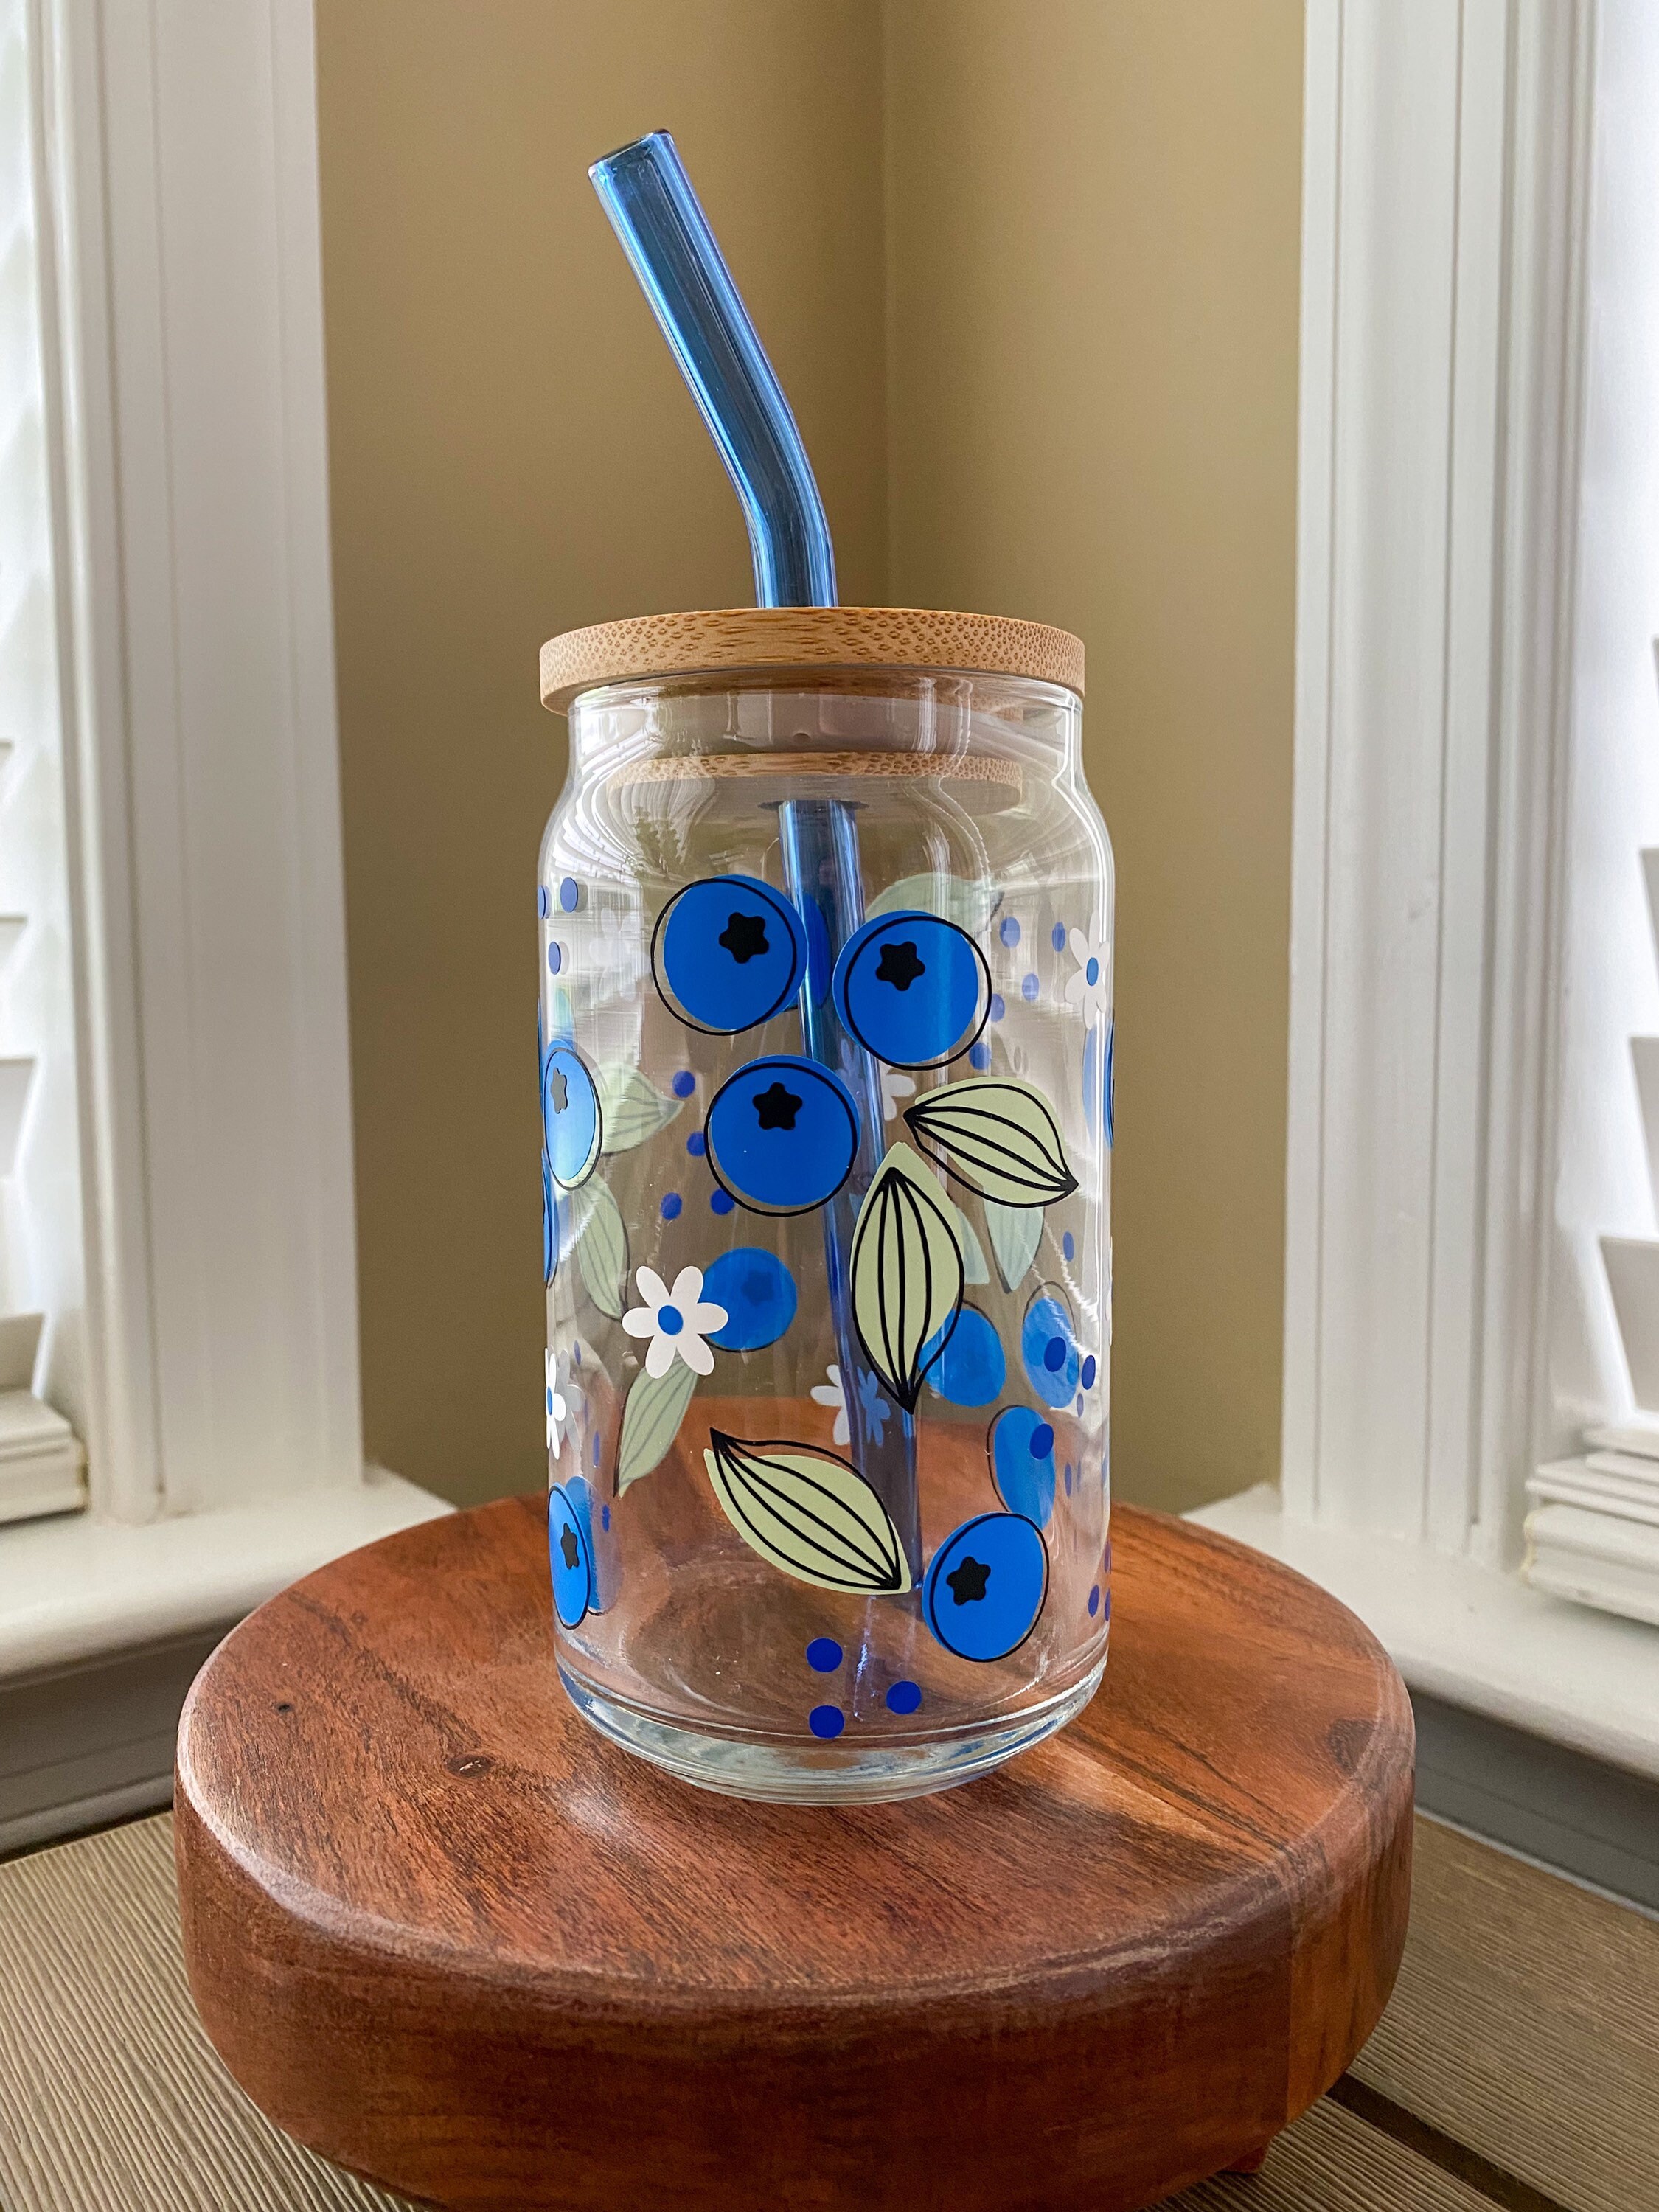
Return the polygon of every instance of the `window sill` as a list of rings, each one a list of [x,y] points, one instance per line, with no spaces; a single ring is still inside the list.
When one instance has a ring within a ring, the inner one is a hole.
[[[374,1469],[362,1484],[133,1527],[94,1521],[82,1513],[0,1527],[0,1680],[163,1642],[239,1620],[283,1586],[348,1550],[452,1510],[446,1503],[394,1475]]]
[[[1330,1529],[1285,1517],[1277,1489],[1265,1485],[1191,1513],[1188,1518],[1275,1557],[1329,1590],[1360,1617],[1389,1650],[1410,1688],[1650,1778],[1659,1778],[1659,1631],[1547,1595],[1509,1575],[1421,1547],[1370,1533]]]

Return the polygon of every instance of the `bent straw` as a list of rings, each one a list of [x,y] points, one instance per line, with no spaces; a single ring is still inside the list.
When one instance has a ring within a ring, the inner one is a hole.
[[[793,416],[668,133],[657,131],[594,162],[588,173],[732,480],[748,528],[758,605],[833,605],[837,601],[833,549],[822,499]],[[778,810],[788,890],[805,916],[811,901],[825,923],[822,942],[809,930],[812,949],[800,1004],[804,1042],[811,1057],[842,1074],[860,1105],[860,1148],[851,1180],[824,1209],[826,1269],[853,1458],[893,1515],[919,1582],[921,1551],[913,1421],[864,1376],[852,1314],[850,1254],[858,1201],[873,1176],[882,1152],[884,1112],[878,1072],[872,1057],[845,1034],[832,1008],[829,972],[842,945],[866,919],[854,811],[842,801],[787,800]]]

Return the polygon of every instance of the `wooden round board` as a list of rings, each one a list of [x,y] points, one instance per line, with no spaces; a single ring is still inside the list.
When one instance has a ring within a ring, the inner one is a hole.
[[[552,1659],[544,1500],[527,1498],[425,1524],[336,1562],[271,1601],[228,1637],[198,1678],[180,1726],[175,1833],[191,1985],[213,2042],[257,2104],[298,2138],[359,2173],[446,2207],[651,2212],[859,2207],[961,2212],[1127,2212],[1255,2154],[1334,2080],[1368,2035],[1389,1994],[1404,1941],[1409,1878],[1413,1728],[1401,1679],[1363,1626],[1313,1585],[1256,1553],[1172,1520],[1120,1507],[1114,1516],[1114,1647],[1103,1691],[1069,1729],[985,1780],[905,1804],[834,1809],[746,1804],[689,1790],[600,1740],[568,1706]]]

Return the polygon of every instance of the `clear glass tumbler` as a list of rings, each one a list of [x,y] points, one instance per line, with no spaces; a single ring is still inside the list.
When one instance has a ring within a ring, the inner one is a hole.
[[[1079,773],[1081,650],[1060,633],[983,621],[1002,673],[861,660],[888,639],[849,641],[830,610],[787,647],[800,665],[740,665],[743,640],[799,615],[666,617],[556,639],[544,653],[544,694],[569,712],[570,773],[540,849],[540,1030],[550,1559],[559,1665],[572,1699],[601,1732],[691,1783],[744,1796],[799,1801],[891,1799],[964,1781],[1061,1727],[1100,1682],[1109,1630],[1108,1351],[1111,1331],[1112,864],[1105,829]],[[913,617],[915,657],[962,652],[960,617]],[[686,624],[738,624],[722,665],[698,671]],[[1078,688],[1018,669],[1068,665]]]

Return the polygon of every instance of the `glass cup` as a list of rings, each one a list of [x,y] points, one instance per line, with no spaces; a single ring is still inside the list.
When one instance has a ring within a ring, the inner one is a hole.
[[[570,774],[541,845],[539,1030],[550,1559],[560,1671],[576,1706],[602,1733],[691,1783],[744,1796],[795,1801],[873,1800],[925,1793],[982,1772],[1064,1724],[1101,1681],[1109,1624],[1107,1357],[1111,1329],[1112,862],[1104,827],[1079,773],[1078,691],[1030,674],[847,664],[653,672],[570,688]]]

